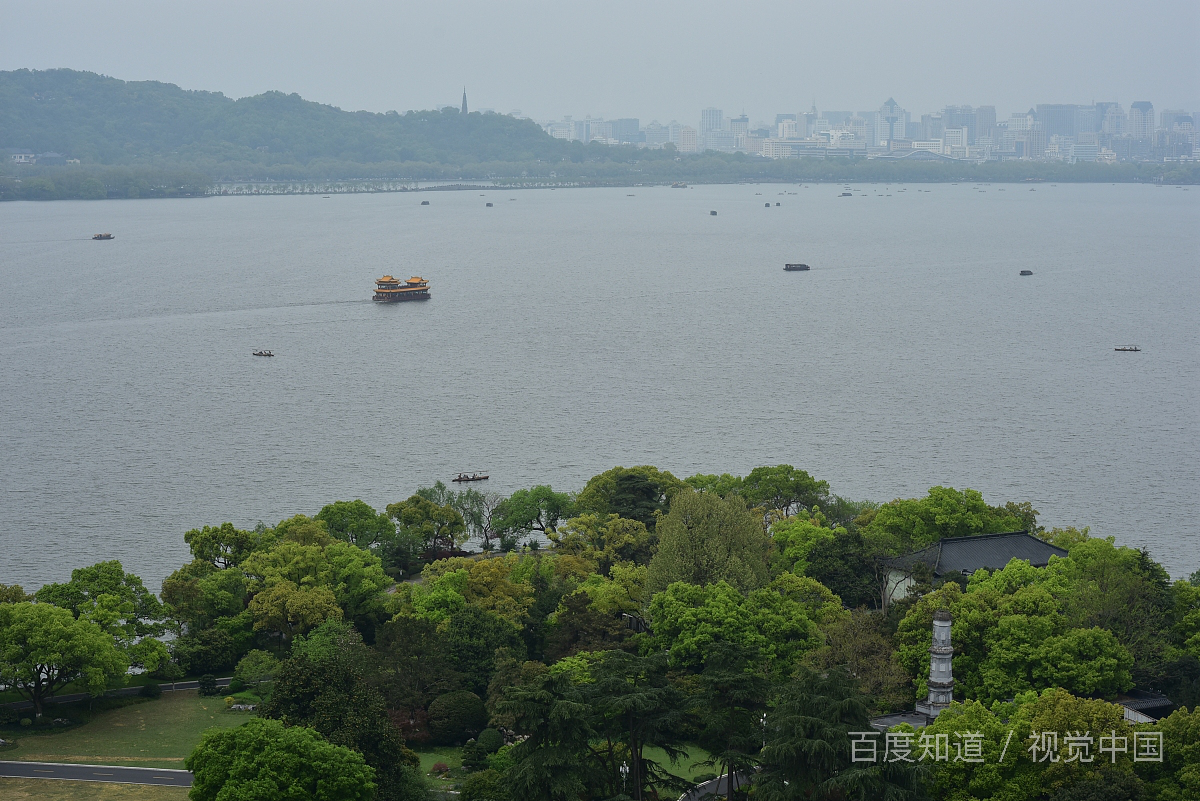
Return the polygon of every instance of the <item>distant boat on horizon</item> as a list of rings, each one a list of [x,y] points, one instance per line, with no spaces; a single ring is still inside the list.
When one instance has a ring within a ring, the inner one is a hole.
[[[809,265],[802,263],[786,263],[784,269],[786,271],[809,271],[810,269]]]
[[[110,240],[114,239],[114,235],[110,233],[98,233],[93,235],[92,240]]]
[[[1131,345],[1132,346],[1123,346],[1115,347],[1114,350],[1118,352],[1140,352],[1140,347]]]

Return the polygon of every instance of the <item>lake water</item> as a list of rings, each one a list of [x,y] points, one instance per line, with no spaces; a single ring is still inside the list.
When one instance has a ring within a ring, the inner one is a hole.
[[[1123,544],[1147,547],[1178,578],[1200,568],[1200,235],[1200,189],[1130,185],[878,185],[856,186],[850,199],[835,185],[545,190],[139,201],[0,203],[0,582],[36,587],[101,559],[119,559],[153,588],[187,558],[183,531],[208,523],[271,523],[335,500],[361,498],[379,508],[462,470],[490,470],[487,489],[504,492],[541,483],[572,491],[611,465],[655,464],[680,476],[786,462],[806,469],[849,498],[916,497],[935,484],[979,489],[990,503],[1031,500],[1045,525],[1084,525]],[[388,306],[370,302],[374,279],[385,273],[430,279],[431,301]],[[782,271],[788,260],[810,263],[808,273]],[[274,360],[250,356],[259,347],[275,351]],[[113,232],[114,241],[92,242],[94,232]]]

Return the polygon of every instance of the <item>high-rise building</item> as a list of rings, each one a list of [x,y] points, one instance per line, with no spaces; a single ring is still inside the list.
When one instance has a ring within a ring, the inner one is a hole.
[[[1179,110],[1171,110],[1167,109],[1160,112],[1160,123],[1159,127],[1164,130],[1171,131],[1177,121],[1181,121],[1186,117],[1188,122],[1191,122],[1191,115],[1187,111]]]
[[[893,98],[889,98],[880,108],[876,114],[875,137],[876,144],[888,147],[893,139],[905,139],[908,119],[908,113],[898,105]]]
[[[1102,104],[1105,108],[1101,124],[1101,131],[1110,136],[1121,136],[1125,133],[1126,125],[1126,115],[1119,103],[1111,103],[1097,104],[1098,109]]]
[[[656,121],[653,121],[646,126],[643,132],[645,144],[651,147],[660,147],[669,141],[670,134],[669,129]]]
[[[468,115],[468,108],[466,91],[464,85],[461,107],[461,115]]]
[[[712,131],[722,130],[724,126],[724,118],[722,110],[717,108],[710,107],[702,110],[700,124],[699,133],[702,134]]]
[[[920,126],[920,135],[918,139],[929,141],[942,139],[945,128],[942,113],[922,114]]]
[[[849,111],[826,111],[821,114],[821,118],[828,120],[832,128],[836,128],[844,125],[846,121],[851,117],[853,113]]]
[[[1086,106],[1080,105],[1075,107],[1075,130],[1076,142],[1080,141],[1079,137],[1084,134],[1091,133],[1095,133],[1098,129],[1099,123],[1096,106],[1092,105]]]
[[[967,140],[962,146],[973,145],[975,141],[977,124],[976,112],[970,105],[962,106],[946,106],[942,113],[945,129],[962,128],[967,130]]]
[[[677,146],[679,151],[685,153],[696,153],[699,149],[699,145],[698,132],[689,126],[682,126],[680,130]]]
[[[1074,137],[1076,133],[1076,106],[1071,104],[1038,104],[1036,112],[1037,118],[1048,137],[1059,136]]]
[[[776,124],[776,137],[783,139],[789,139],[800,138],[798,131],[798,126],[795,119],[783,119]]]
[[[994,138],[996,135],[997,120],[995,106],[980,106],[975,109],[975,137],[976,141],[982,138]]]
[[[851,132],[855,138],[865,142],[870,142],[870,127],[868,121],[861,116],[856,115],[846,120],[846,126]]]
[[[734,152],[737,147],[737,135],[729,130],[710,130],[703,135],[703,139],[700,143],[700,147],[705,150],[712,150],[720,152]]]
[[[748,116],[743,113],[738,117],[729,119],[729,130],[736,135],[744,135],[749,132],[750,124]]]
[[[1127,124],[1127,133],[1136,139],[1150,139],[1155,129],[1155,120],[1153,106],[1149,101],[1136,101],[1131,104]]]
[[[640,133],[640,121],[636,118],[623,118],[612,121],[612,138],[623,143],[634,143],[641,140]]]

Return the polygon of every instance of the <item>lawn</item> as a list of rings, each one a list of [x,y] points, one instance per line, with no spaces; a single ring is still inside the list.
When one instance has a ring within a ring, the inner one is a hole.
[[[97,714],[86,724],[54,732],[18,737],[18,748],[4,752],[3,759],[31,761],[69,762],[183,769],[183,762],[198,743],[203,732],[211,727],[232,728],[250,719],[251,714],[226,712],[223,697],[199,697],[195,690],[164,693],[160,699],[131,705]]]
[[[707,773],[715,773],[717,769],[715,766],[700,766],[692,767],[693,763],[708,759],[710,754],[694,744],[684,747],[686,753],[673,765],[661,749],[654,747],[647,747],[644,751],[644,757],[657,762],[670,772],[693,781],[695,776]]]
[[[93,782],[84,782],[38,779],[0,778],[0,797],[7,801],[103,801],[187,801],[189,788],[175,787],[163,787]]]
[[[463,777],[460,769],[462,762],[462,749],[455,747],[433,747],[426,750],[417,751],[420,761],[420,770],[430,781],[431,786],[435,789],[449,789],[461,781]],[[437,776],[431,775],[432,766],[438,762],[445,763],[451,770],[452,779],[442,780]]]

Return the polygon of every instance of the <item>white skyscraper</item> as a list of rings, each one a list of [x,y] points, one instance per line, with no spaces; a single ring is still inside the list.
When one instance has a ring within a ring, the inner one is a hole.
[[[711,108],[702,109],[699,133],[704,134],[710,131],[715,131],[722,130],[724,126],[724,119],[722,110],[717,108]]]
[[[876,114],[875,136],[877,143],[882,146],[889,145],[892,140],[905,138],[908,119],[908,113],[898,105],[894,99],[889,98]]]

